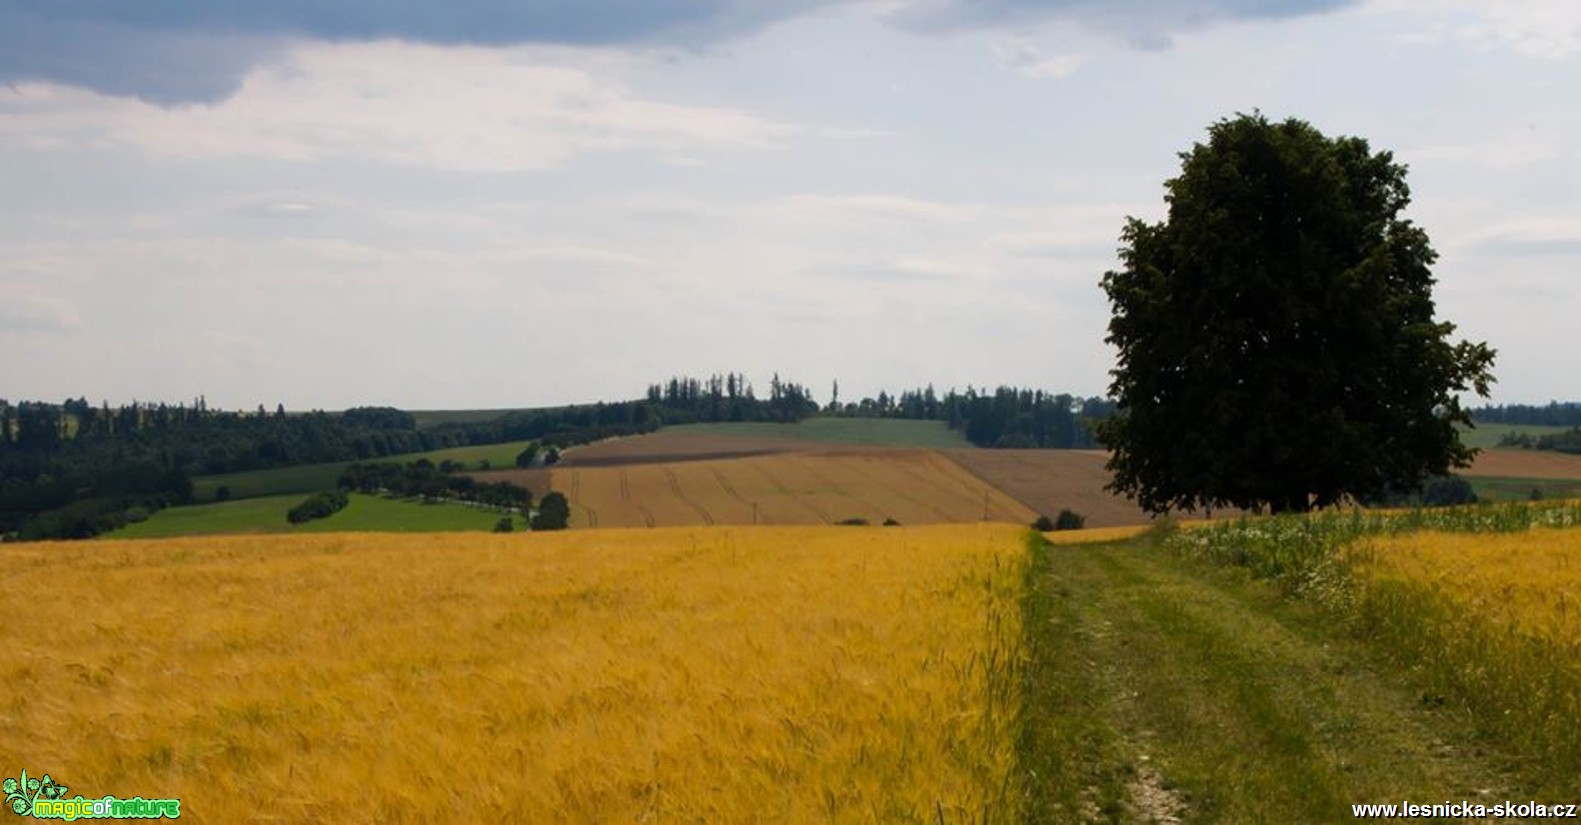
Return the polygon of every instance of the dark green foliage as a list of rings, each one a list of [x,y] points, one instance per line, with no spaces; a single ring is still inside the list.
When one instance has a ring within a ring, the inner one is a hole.
[[[1479,499],[1469,481],[1461,477],[1451,476],[1434,476],[1425,480],[1417,487],[1408,489],[1390,488],[1383,494],[1359,499],[1365,506],[1394,508],[1415,507],[1438,507],[1477,503]]]
[[[343,509],[348,503],[348,496],[343,489],[316,493],[309,496],[300,504],[288,511],[287,520],[292,524],[299,524],[315,519],[326,518]]]
[[[1451,506],[1477,503],[1478,499],[1470,483],[1464,478],[1456,476],[1430,478],[1424,486],[1421,494],[1422,504],[1430,507]]]
[[[409,413],[391,407],[358,407],[346,410],[340,417],[340,423],[345,427],[353,429],[374,430],[412,431],[417,430],[414,416]]]
[[[1001,385],[991,393],[968,387],[964,393],[951,389],[941,396],[930,387],[904,391],[897,396],[881,391],[877,397],[830,407],[828,415],[855,418],[894,418],[910,420],[942,420],[976,446],[999,448],[1090,448],[1098,446],[1092,425],[1113,413],[1113,404],[1103,399],[1080,397]]]
[[[538,445],[535,443],[531,443],[515,457],[515,465],[520,468],[528,468],[532,466],[538,454]]]
[[[886,517],[884,521],[882,522],[883,526],[900,526],[900,522],[892,517]]]
[[[531,529],[536,530],[555,530],[566,529],[569,525],[570,510],[568,501],[564,495],[558,492],[550,492],[543,497],[539,504],[538,510],[531,520]]]
[[[229,501],[232,495],[232,491],[229,486],[221,485],[215,490],[214,501],[221,502]]]
[[[1509,405],[1486,405],[1472,411],[1472,419],[1478,423],[1575,427],[1581,427],[1581,402],[1552,402],[1543,406],[1515,404]]]
[[[1047,532],[1055,530],[1055,522],[1046,515],[1039,515],[1037,519],[1031,524],[1033,529],[1040,532]]]
[[[404,465],[388,462],[349,465],[338,480],[339,488],[372,494],[379,493],[430,499],[454,499],[479,503],[487,506],[525,510],[531,505],[531,494],[529,490],[509,482],[479,482],[470,477],[449,475],[442,464],[438,467],[425,458]]]
[[[1053,525],[1053,530],[1078,530],[1083,528],[1085,524],[1085,516],[1068,509],[1062,509],[1055,519]]]
[[[499,519],[493,528],[493,532],[498,533],[508,533],[514,531],[514,523],[512,517],[506,516]]]
[[[1099,437],[1111,450],[1112,490],[1132,496],[1151,512],[1230,506],[1296,512],[1419,484],[1469,462],[1474,452],[1460,443],[1455,425],[1470,421],[1457,396],[1470,388],[1486,396],[1494,354],[1485,344],[1450,343],[1454,325],[1435,321],[1430,266],[1436,258],[1424,231],[1399,216],[1409,200],[1404,167],[1358,138],[1329,139],[1301,120],[1272,123],[1260,115],[1243,115],[1213,124],[1208,141],[1183,154],[1182,174],[1166,183],[1169,217],[1156,225],[1131,218],[1122,233],[1121,267],[1101,279],[1114,311],[1107,339],[1120,353],[1110,389],[1119,411],[1099,426]]]
[[[836,522],[837,525],[844,526],[867,526],[869,523],[867,519],[859,517],[851,517]]]
[[[544,460],[545,466],[550,466],[559,463],[561,456],[561,450],[557,447],[552,447],[545,453]]]
[[[1499,440],[1499,446],[1554,451],[1581,455],[1581,426],[1570,430],[1554,433],[1535,435],[1520,433],[1507,434]]]

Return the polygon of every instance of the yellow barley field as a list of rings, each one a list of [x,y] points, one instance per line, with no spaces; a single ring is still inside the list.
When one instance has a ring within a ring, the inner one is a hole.
[[[1481,534],[1424,532],[1378,538],[1367,543],[1360,552],[1361,569],[1374,576],[1404,580],[1421,584],[1465,609],[1497,623],[1562,644],[1581,653],[1581,529],[1536,528],[1526,532]]]
[[[51,776],[75,794],[182,798],[182,814],[200,822],[291,821],[726,822],[1003,820],[1015,809],[1012,721],[1020,647],[1018,600],[1025,555],[1022,529],[982,524],[913,528],[785,527],[578,531],[556,534],[255,536],[0,547],[0,617],[8,639],[0,666],[0,765]]]
[[[829,524],[858,517],[876,525],[890,518],[904,525],[998,521],[1025,525],[1037,515],[1007,494],[988,485],[937,452],[924,450],[842,451],[820,453],[789,453],[748,457],[590,467],[557,468],[551,471],[551,487],[566,494],[572,505],[574,527],[690,526],[707,524],[768,525]]]

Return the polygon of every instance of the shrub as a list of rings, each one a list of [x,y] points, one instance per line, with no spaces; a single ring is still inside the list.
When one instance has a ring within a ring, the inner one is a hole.
[[[1478,499],[1471,485],[1466,479],[1456,476],[1430,478],[1424,486],[1421,495],[1422,504],[1429,507],[1448,506],[1476,503]]]
[[[883,526],[899,526],[901,522],[891,517],[886,517],[883,523]]]
[[[837,522],[837,525],[846,526],[867,526],[869,523],[867,519],[859,517],[852,517]]]
[[[499,519],[493,529],[494,533],[508,533],[514,531],[514,524],[511,517],[506,516]]]
[[[1046,515],[1040,515],[1032,524],[1033,529],[1042,532],[1049,532],[1055,530],[1055,522]]]
[[[345,491],[337,490],[312,494],[300,504],[288,511],[287,518],[291,524],[300,524],[312,520],[330,516],[347,506],[349,500]]]
[[[1062,509],[1056,518],[1054,524],[1054,530],[1075,530],[1083,528],[1085,521],[1085,517],[1080,514],[1068,509]]]
[[[556,530],[568,528],[570,511],[568,501],[562,493],[556,492],[549,492],[541,499],[537,514],[531,518],[531,528],[535,530]]]
[[[232,496],[231,487],[222,485],[216,489],[214,499],[217,502],[225,502],[230,500]]]

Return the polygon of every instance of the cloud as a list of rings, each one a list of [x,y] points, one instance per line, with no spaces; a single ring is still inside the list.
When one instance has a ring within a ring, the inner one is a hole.
[[[267,0],[142,0],[106,3],[101,0],[8,0],[0,5],[0,83],[40,81],[83,87],[107,95],[135,97],[161,105],[219,102],[240,90],[254,68],[301,42],[364,42],[391,40],[430,45],[500,47],[530,44],[582,46],[701,47],[839,3],[835,0],[485,0]],[[1018,27],[1054,20],[1074,21],[1117,34],[1140,48],[1166,48],[1170,34],[1228,20],[1285,18],[1337,9],[1356,0],[903,0],[869,1],[865,7],[904,27],[927,30]],[[1053,57],[1016,66],[1034,76],[1063,76],[1074,69],[1074,57]]]
[[[1581,256],[1581,217],[1538,217],[1502,223],[1481,232],[1469,240],[1468,246],[1486,253],[1515,256],[1555,256],[1570,257]]]
[[[973,205],[948,203],[890,194],[821,195],[810,194],[790,196],[782,199],[782,206],[805,215],[815,215],[841,221],[861,219],[907,222],[957,222],[972,219],[981,213],[981,208]]]
[[[75,308],[56,297],[20,289],[0,289],[0,334],[11,333],[67,333],[83,328],[83,323]]]
[[[993,50],[1001,65],[1034,79],[1059,79],[1071,76],[1085,61],[1084,57],[1077,55],[1066,55],[1046,56],[1032,43],[1020,38],[1013,38],[994,44]]]
[[[169,108],[51,84],[25,84],[0,94],[0,136],[36,146],[131,146],[179,158],[248,157],[301,162],[355,157],[446,170],[488,172],[546,169],[584,152],[644,149],[669,157],[707,147],[768,145],[799,127],[771,122],[738,110],[677,105],[640,98],[621,85],[579,69],[533,63],[528,55],[486,48],[445,48],[393,42],[303,45],[250,73],[237,94],[218,104]],[[288,205],[275,205],[276,215],[293,213]]]
[[[253,67],[294,42],[400,40],[427,44],[501,46],[524,44],[594,45],[639,43],[700,45],[793,15],[829,0],[584,0],[461,0],[439,3],[428,0],[146,0],[106,3],[95,0],[9,0],[0,7],[0,82],[47,81],[86,87],[105,94],[133,96],[161,104],[219,101],[236,92]]]
[[[1427,21],[1404,39],[1419,43],[1455,43],[1486,47],[1501,47],[1534,58],[1561,60],[1581,53],[1581,7],[1570,0],[1502,0],[1495,2],[1480,0],[1374,0],[1374,11],[1403,13],[1418,21]]]
[[[1020,28],[1056,21],[1075,22],[1119,36],[1139,48],[1154,50],[1168,47],[1172,33],[1197,29],[1216,23],[1240,20],[1276,20],[1332,11],[1355,4],[1358,0],[912,0],[891,10],[890,17],[901,25],[930,30]]]

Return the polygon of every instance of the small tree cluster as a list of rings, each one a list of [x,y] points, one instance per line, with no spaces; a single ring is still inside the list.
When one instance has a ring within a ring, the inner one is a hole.
[[[287,513],[287,519],[292,524],[300,524],[311,520],[328,517],[346,507],[349,501],[347,494],[342,489],[324,492],[314,493]]]
[[[531,529],[536,530],[555,530],[566,529],[569,525],[570,510],[568,501],[562,493],[556,492],[549,492],[540,501],[537,513],[531,518]]]

